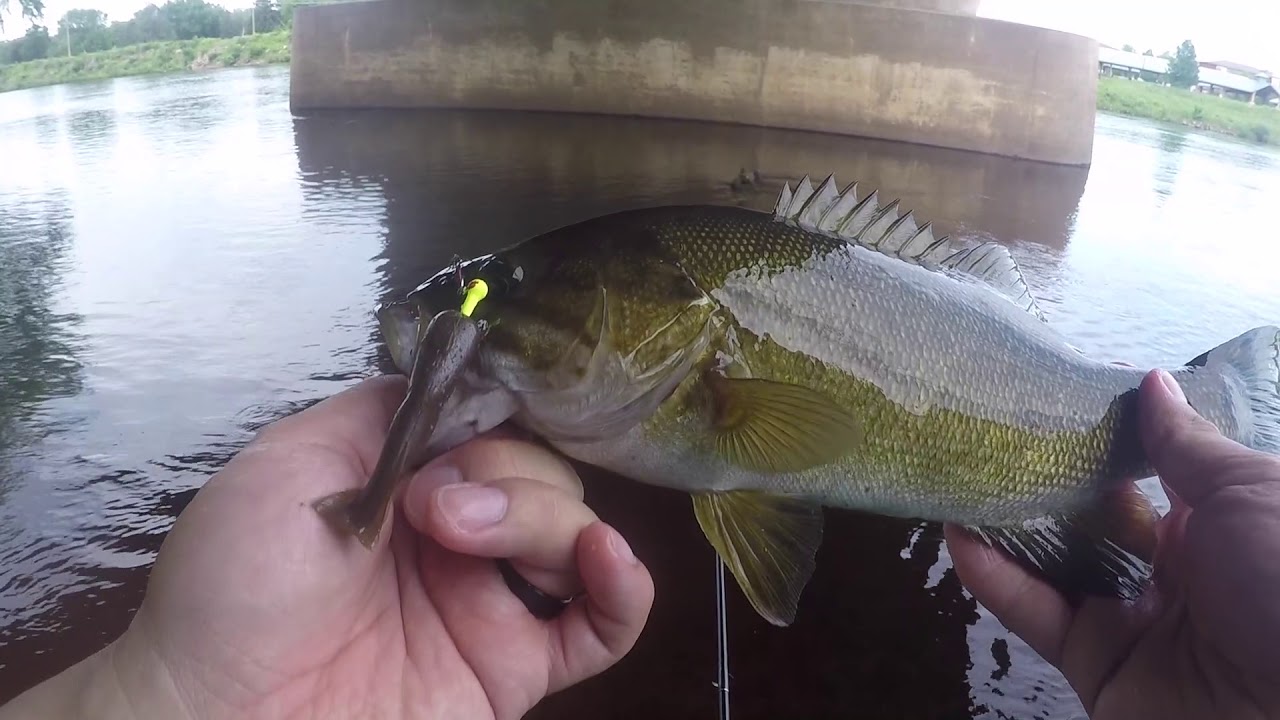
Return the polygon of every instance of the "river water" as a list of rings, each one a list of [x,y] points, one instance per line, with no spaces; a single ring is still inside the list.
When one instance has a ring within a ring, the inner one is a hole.
[[[1088,354],[1143,366],[1178,364],[1253,326],[1280,321],[1280,246],[1267,229],[1280,189],[1280,154],[1125,118],[1099,117],[1092,169],[1064,168],[936,149],[812,134],[652,120],[464,112],[326,113],[295,119],[288,110],[288,70],[268,67],[52,87],[0,95],[0,701],[102,646],[127,624],[162,536],[198,487],[263,424],[388,367],[369,311],[459,256],[480,254],[539,231],[620,208],[675,202],[718,202],[769,208],[781,179],[832,172],[894,196],[946,231],[1010,243],[1051,321]],[[734,717],[1067,718],[1083,714],[1062,678],[996,623],[958,586],[935,527],[829,511],[827,533],[795,626],[779,630],[758,620],[734,586],[728,598]],[[713,554],[696,527],[686,496],[585,470],[589,504],[622,530],[653,572],[660,588],[650,623],[636,650],[613,671],[550,699],[533,716],[710,717],[716,714]],[[744,167],[762,172],[764,188],[740,193],[727,184]]]

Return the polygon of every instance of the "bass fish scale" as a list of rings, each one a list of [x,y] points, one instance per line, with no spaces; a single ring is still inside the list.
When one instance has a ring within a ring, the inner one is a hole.
[[[783,188],[772,213],[718,206],[676,206],[624,211],[565,226],[441,272],[396,306],[379,311],[394,356],[403,368],[413,353],[390,339],[414,337],[402,328],[455,302],[458,277],[482,277],[493,290],[475,312],[494,328],[481,351],[470,389],[456,391],[449,422],[438,425],[431,444],[454,444],[509,418],[567,455],[646,483],[689,492],[697,522],[761,617],[781,626],[793,621],[821,539],[824,506],[963,525],[1066,592],[1135,598],[1149,579],[1156,513],[1131,480],[1151,472],[1137,436],[1137,388],[1145,372],[1090,360],[1053,332],[1006,247],[937,237],[898,205],[828,179],[816,187],[806,178]],[[1193,406],[1226,435],[1252,448],[1280,453],[1280,329],[1268,326],[1248,331],[1172,371]]]

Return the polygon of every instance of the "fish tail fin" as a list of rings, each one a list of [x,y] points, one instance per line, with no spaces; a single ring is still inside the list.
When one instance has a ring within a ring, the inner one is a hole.
[[[1262,326],[1248,331],[1204,353],[1186,364],[1192,367],[1201,367],[1221,374],[1233,383],[1238,392],[1236,414],[1239,424],[1237,441],[1254,449],[1280,455],[1280,328],[1273,326]]]
[[[327,495],[315,500],[312,504],[317,513],[336,531],[341,535],[348,536],[354,535],[367,549],[372,549],[378,539],[386,514],[387,504],[381,503],[369,507],[369,503],[361,502],[363,495],[363,488],[352,488]]]
[[[1136,600],[1143,592],[1152,573],[1156,539],[1155,527],[1159,516],[1149,499],[1131,481],[1103,492],[1089,505],[1071,512],[1057,513],[1027,521],[1019,526],[983,526],[967,528],[988,544],[1003,549],[1025,569],[1043,578],[1076,605],[1086,596],[1116,597],[1128,601]]]

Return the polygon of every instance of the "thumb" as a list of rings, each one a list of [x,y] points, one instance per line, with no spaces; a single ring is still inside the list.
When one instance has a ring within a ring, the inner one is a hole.
[[[1142,441],[1147,456],[1160,478],[1184,502],[1193,508],[1211,494],[1231,485],[1245,484],[1259,476],[1258,470],[1269,463],[1266,457],[1222,435],[1217,428],[1191,407],[1177,381],[1165,370],[1152,370],[1142,381],[1139,391],[1139,422]]]

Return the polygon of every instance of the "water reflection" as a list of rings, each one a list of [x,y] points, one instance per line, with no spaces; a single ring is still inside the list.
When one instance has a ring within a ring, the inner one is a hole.
[[[393,293],[413,285],[457,255],[486,252],[536,232],[625,206],[679,202],[733,203],[768,209],[783,181],[833,172],[844,182],[858,180],[860,187],[902,199],[903,205],[948,232],[970,233],[1064,249],[1071,234],[1071,221],[1089,173],[1085,170],[916,146],[755,128],[641,119],[540,114],[443,111],[382,113],[320,114],[294,120],[303,178],[344,178],[357,182],[380,182],[386,190],[389,244],[409,241],[415,249],[388,262],[388,286]],[[748,192],[735,192],[729,185],[743,167],[761,172],[763,183]]]
[[[1156,203],[1157,207],[1163,206],[1172,193],[1173,187],[1180,170],[1182,154],[1187,142],[1186,133],[1174,130],[1165,130],[1159,133],[1158,147],[1160,151],[1157,162],[1153,185],[1156,196]]]
[[[0,206],[0,448],[19,448],[36,443],[47,429],[33,419],[46,401],[77,395],[82,389],[81,363],[78,358],[81,343],[74,331],[79,319],[75,313],[63,310],[58,293],[68,262],[69,239],[66,218],[68,198],[63,192],[28,203]],[[0,453],[0,494],[16,474],[13,464],[23,459],[17,453]]]
[[[377,184],[386,198],[385,248],[378,258],[382,299],[402,295],[456,256],[483,254],[547,229],[625,207],[672,203],[720,203],[769,209],[783,181],[830,172],[902,201],[945,231],[977,234],[1040,248],[1045,273],[1061,258],[1088,171],[913,146],[739,127],[617,118],[449,111],[312,115],[293,122],[302,178],[315,186],[360,193]],[[969,689],[970,626],[981,617],[950,569],[937,527],[830,510],[816,574],[803,597],[797,623],[782,630],[760,620],[735,586],[728,597],[735,717],[828,717],[859,710],[904,717],[965,717],[1000,706],[998,701],[977,707]],[[609,715],[635,717],[663,714],[704,718],[716,712],[713,554],[697,527],[686,495],[642,485],[581,465],[591,507],[621,529],[654,574],[659,590],[650,625],[634,651],[617,669],[546,701],[532,717]],[[741,190],[729,184],[744,167],[760,172],[761,184]],[[994,641],[1008,642],[989,618],[980,633],[986,654]]]

